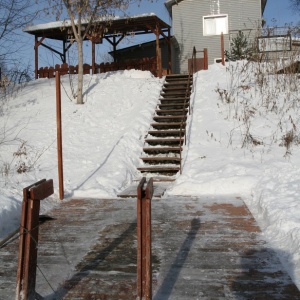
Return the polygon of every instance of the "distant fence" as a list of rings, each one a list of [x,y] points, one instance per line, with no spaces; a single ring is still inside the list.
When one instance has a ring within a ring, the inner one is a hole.
[[[149,71],[156,76],[157,70],[157,66],[156,57],[149,58],[147,57],[141,59],[125,61],[126,62],[116,62],[96,64],[94,68],[94,73],[103,73],[111,71],[125,70],[134,69],[141,70],[145,70]],[[38,78],[55,78],[55,72],[58,71],[60,75],[73,74],[78,74],[78,66],[73,66],[66,63],[60,65],[58,64],[53,67],[41,67],[38,71]],[[91,74],[93,70],[92,66],[88,64],[83,64],[83,74]]]
[[[253,53],[256,54],[253,58],[266,61],[281,59],[285,59],[299,55],[300,49],[300,30],[298,26],[288,26],[284,27],[265,27],[261,29],[253,29],[231,30],[230,29],[229,34],[230,54],[232,50],[231,48],[233,40],[237,37],[240,32],[242,32],[247,40],[249,48],[253,49]]]

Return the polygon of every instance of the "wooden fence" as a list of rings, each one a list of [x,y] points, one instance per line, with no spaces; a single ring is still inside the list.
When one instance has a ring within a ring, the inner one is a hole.
[[[147,70],[156,76],[157,74],[157,68],[156,57],[149,58],[148,57],[136,60],[131,60],[123,62],[115,62],[107,63],[95,64],[94,70],[88,63],[83,65],[84,74],[103,73],[111,71],[126,70],[132,69],[143,70]],[[38,71],[38,78],[55,78],[55,72],[58,71],[60,75],[73,74],[78,74],[78,66],[72,66],[65,63],[61,65],[57,64],[56,63],[55,67],[41,67]]]

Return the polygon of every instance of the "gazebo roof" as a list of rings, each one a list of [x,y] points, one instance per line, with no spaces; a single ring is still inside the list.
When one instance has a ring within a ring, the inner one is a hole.
[[[166,32],[170,30],[171,26],[167,24],[159,18],[154,14],[145,14],[125,18],[119,17],[108,17],[95,19],[91,27],[91,31],[102,31],[105,37],[109,37],[117,35],[127,35],[136,34],[134,35],[152,33],[158,27],[161,33]],[[71,27],[71,23],[69,19],[64,21],[59,21],[36,25],[30,26],[23,30],[23,31],[38,37],[43,37],[58,40],[68,40],[71,33],[72,35]],[[82,21],[83,26],[88,24],[88,21]]]

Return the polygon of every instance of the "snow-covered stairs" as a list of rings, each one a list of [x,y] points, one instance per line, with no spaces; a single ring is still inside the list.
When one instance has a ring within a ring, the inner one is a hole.
[[[182,147],[184,142],[185,134],[186,121],[189,105],[192,81],[188,75],[171,75],[167,76],[161,92],[160,103],[155,111],[154,122],[150,124],[151,128],[148,133],[145,139],[145,145],[141,159],[143,162],[143,166],[139,167],[138,170],[143,173],[148,173],[166,176],[171,176],[177,173],[180,169]]]

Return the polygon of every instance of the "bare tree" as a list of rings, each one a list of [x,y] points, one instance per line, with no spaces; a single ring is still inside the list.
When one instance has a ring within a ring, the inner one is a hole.
[[[299,15],[300,13],[300,0],[290,0],[291,6],[294,11],[298,12]]]
[[[83,42],[85,38],[97,33],[91,31],[92,25],[94,21],[98,18],[113,16],[116,9],[121,9],[123,10],[127,8],[131,0],[49,0],[51,4],[50,6],[54,8],[53,3],[56,2],[56,9],[53,13],[55,14],[57,19],[63,14],[65,8],[71,23],[72,30],[75,40],[77,44],[78,56],[78,84],[76,97],[77,99],[77,104],[83,104]]]
[[[35,8],[35,4],[30,0],[0,0],[0,62],[3,62],[6,58],[8,56],[17,52],[21,46],[21,44],[18,48],[19,37],[18,39],[18,31],[33,21],[37,14],[37,11],[33,8]]]
[[[6,96],[7,91],[17,84],[21,82],[30,80],[30,65],[25,63],[22,57],[23,51],[27,46],[27,40],[24,39],[22,33],[22,28],[31,23],[36,17],[38,13],[35,1],[29,0],[0,0],[0,99],[1,102]]]

